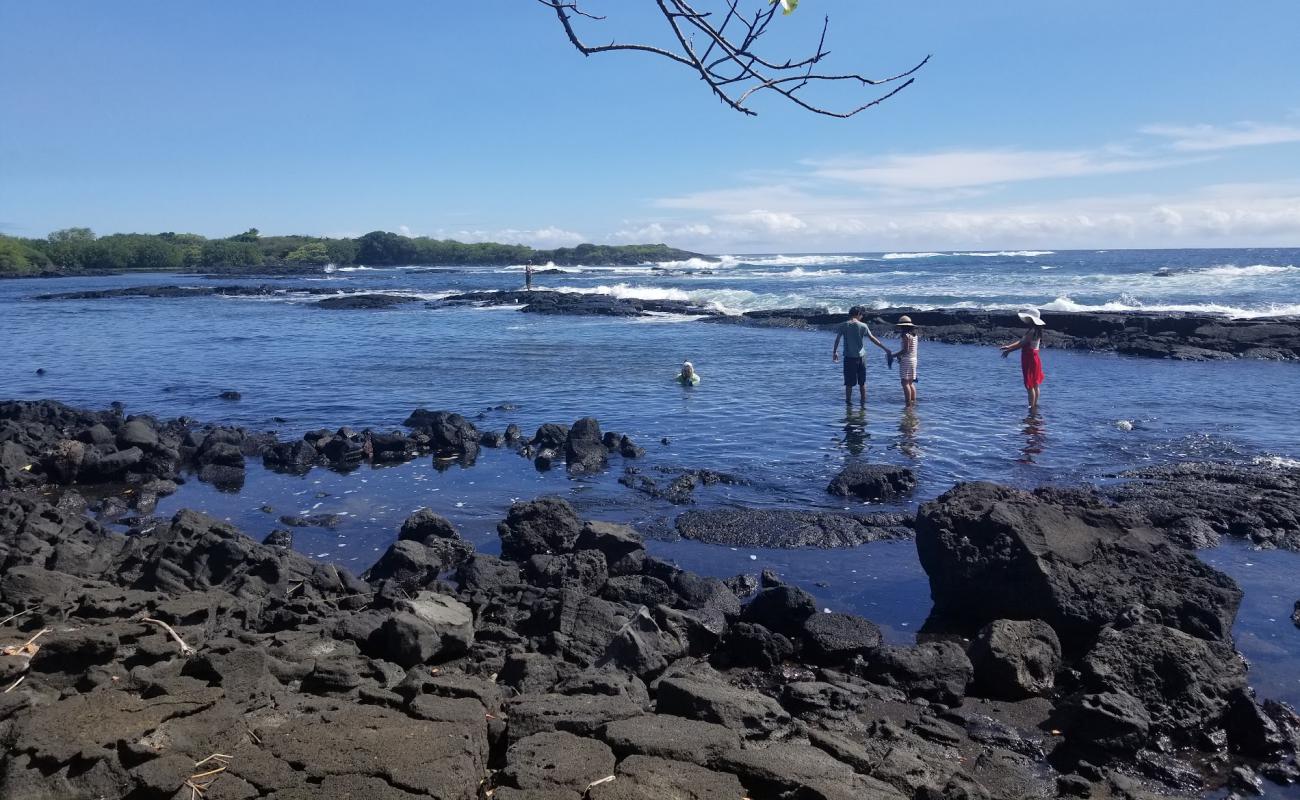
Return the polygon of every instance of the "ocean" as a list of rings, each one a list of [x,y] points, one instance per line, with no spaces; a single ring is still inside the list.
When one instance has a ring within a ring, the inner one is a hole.
[[[673,314],[631,319],[526,315],[513,307],[432,309],[420,302],[384,311],[323,310],[311,303],[339,291],[370,291],[434,300],[459,292],[523,287],[523,266],[435,271],[422,267],[337,269],[321,276],[278,279],[157,275],[0,281],[0,327],[5,345],[0,398],[50,398],[98,409],[120,400],[128,412],[237,424],[294,438],[311,429],[346,425],[393,429],[415,408],[457,410],[486,430],[515,423],[525,430],[591,415],[647,448],[643,460],[614,458],[601,475],[571,478],[561,469],[543,473],[513,452],[486,450],[474,467],[443,467],[426,459],[399,466],[284,477],[251,464],[244,491],[232,495],[192,480],[159,508],[164,514],[183,506],[205,509],[261,537],[282,513],[340,513],[338,528],[297,530],[296,548],[361,572],[385,549],[405,515],[425,505],[453,520],[483,550],[495,548],[495,525],[512,501],[547,494],[565,495],[587,516],[632,522],[655,538],[651,549],[701,573],[728,575],[771,568],[812,591],[825,608],[862,614],[880,623],[892,641],[908,641],[929,611],[928,585],[910,542],[872,544],[850,550],[738,550],[670,539],[671,520],[684,509],[617,483],[626,467],[652,475],[679,469],[709,469],[736,475],[743,483],[699,488],[693,507],[746,506],[864,510],[824,492],[829,479],[851,460],[904,464],[916,469],[920,488],[908,502],[865,510],[910,510],[962,480],[992,480],[1015,485],[1106,483],[1133,467],[1173,461],[1216,460],[1292,463],[1300,458],[1300,365],[1253,361],[1182,363],[1047,349],[1041,414],[1028,416],[1017,362],[1000,359],[996,348],[921,342],[918,409],[905,412],[897,379],[876,350],[869,354],[867,408],[845,408],[839,367],[829,358],[833,334],[712,324]],[[1189,311],[1248,317],[1300,313],[1300,249],[1037,251],[738,256],[628,267],[569,267],[535,276],[535,288],[630,297],[690,300],[727,312],[805,306],[1012,308],[1031,305],[1044,310]],[[1300,554],[1253,551],[1235,542],[1202,555],[1237,578],[1247,592],[1236,635],[1264,692],[1300,705],[1300,632],[1288,619],[1300,585]],[[34,301],[33,294],[148,285],[261,284],[295,289],[272,297]],[[671,381],[684,359],[693,360],[704,381],[688,390]],[[243,394],[237,403],[217,398],[226,389]]]

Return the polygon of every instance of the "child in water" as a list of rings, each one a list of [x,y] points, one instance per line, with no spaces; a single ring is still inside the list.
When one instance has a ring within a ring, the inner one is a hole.
[[[1041,384],[1046,380],[1039,353],[1041,345],[1043,329],[1046,325],[1037,309],[1030,308],[1018,313],[1018,317],[1028,326],[1026,332],[1019,341],[1000,347],[1003,359],[1018,349],[1021,353],[1021,362],[1023,378],[1028,397],[1028,404],[1031,412],[1037,409]]]
[[[916,391],[919,339],[915,330],[916,326],[911,320],[909,316],[903,315],[895,324],[900,330],[901,348],[896,352],[890,353],[889,358],[891,362],[896,359],[899,361],[900,380],[904,396],[905,406],[910,407],[914,406],[916,402]]]
[[[701,380],[699,374],[695,372],[693,365],[690,361],[685,361],[682,365],[681,369],[675,379],[681,386],[697,386]]]

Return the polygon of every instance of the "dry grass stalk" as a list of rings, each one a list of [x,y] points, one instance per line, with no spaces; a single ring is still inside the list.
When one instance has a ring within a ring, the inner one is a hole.
[[[3,693],[9,693],[25,680],[26,676],[25,674],[20,676],[10,685],[5,689],[4,689]]]
[[[218,753],[214,753],[209,756],[193,764],[196,769],[213,762],[219,766],[190,775],[181,788],[191,788],[191,800],[197,800],[205,794],[205,792],[228,767],[233,756]]]

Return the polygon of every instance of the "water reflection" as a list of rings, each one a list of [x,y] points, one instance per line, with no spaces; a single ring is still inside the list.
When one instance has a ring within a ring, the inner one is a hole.
[[[1031,464],[1036,463],[1036,457],[1044,452],[1047,440],[1047,431],[1045,421],[1040,413],[1034,409],[1023,420],[1022,434],[1025,438],[1025,444],[1021,451],[1019,462]]]
[[[867,448],[869,435],[866,429],[867,422],[865,408],[859,408],[855,410],[852,404],[847,404],[843,421],[844,437],[842,441],[847,450],[854,455],[861,455]]]
[[[905,408],[899,423],[900,438],[898,444],[898,449],[910,459],[919,460],[922,454],[917,435],[920,427],[920,420],[914,408]]]

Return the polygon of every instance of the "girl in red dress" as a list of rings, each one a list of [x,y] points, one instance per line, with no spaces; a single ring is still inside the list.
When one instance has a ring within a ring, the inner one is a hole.
[[[1031,308],[1018,313],[1018,317],[1029,327],[1020,341],[1000,347],[1001,355],[1005,358],[1018,349],[1021,353],[1021,362],[1024,384],[1027,391],[1030,410],[1037,410],[1040,388],[1045,379],[1039,352],[1042,340],[1042,332],[1045,325],[1038,310]]]

